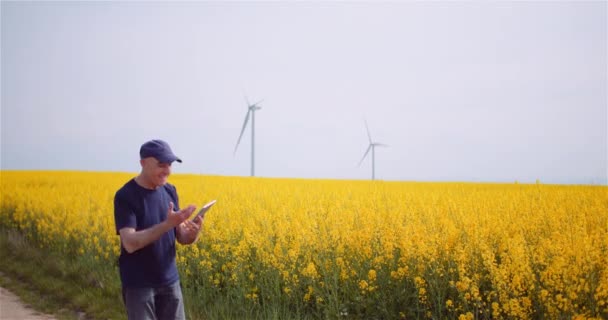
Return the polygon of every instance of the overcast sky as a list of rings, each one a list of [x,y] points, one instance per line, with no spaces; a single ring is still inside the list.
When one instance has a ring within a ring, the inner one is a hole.
[[[608,174],[607,53],[607,2],[332,2],[153,2],[1,2],[1,169],[64,169],[139,172],[139,146],[148,139],[159,138],[168,141],[183,163],[173,165],[174,173],[196,173],[246,176],[250,174],[251,137],[250,122],[236,153],[232,155],[247,111],[246,95],[251,103],[263,100],[255,117],[255,175],[269,177],[364,179],[371,178],[371,154],[357,167],[369,144],[365,126],[366,119],[373,140],[390,146],[376,149],[376,177],[383,180],[532,182],[563,183],[606,183]]]

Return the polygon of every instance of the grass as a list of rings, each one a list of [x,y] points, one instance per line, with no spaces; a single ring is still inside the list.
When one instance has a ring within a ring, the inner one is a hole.
[[[0,267],[0,285],[14,293],[32,308],[40,312],[54,315],[59,320],[93,320],[126,319],[123,303],[120,296],[120,285],[116,266],[100,266],[99,263],[87,261],[79,258],[50,254],[47,250],[39,249],[16,230],[0,227]],[[262,319],[266,320],[279,319],[307,319],[311,317],[295,313],[291,310],[273,309],[253,312],[237,307],[229,297],[217,296],[212,299],[207,298],[207,303],[201,303],[194,287],[183,285],[186,312],[189,319]]]
[[[0,234],[0,266],[0,285],[13,292],[34,309],[45,313],[52,314],[59,319],[126,319],[120,294],[120,290],[115,281],[103,277],[107,272],[93,273],[75,258],[54,256],[32,245],[16,231],[2,228]]]

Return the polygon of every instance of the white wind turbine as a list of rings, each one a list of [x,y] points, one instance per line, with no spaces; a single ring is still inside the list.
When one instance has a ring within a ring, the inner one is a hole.
[[[235,155],[240,142],[250,117],[251,115],[251,176],[254,176],[254,144],[255,138],[254,140],[255,134],[255,111],[261,109],[261,107],[257,105],[263,101],[261,100],[251,105],[246,97],[245,98],[248,106],[248,110],[238,139],[234,151],[233,156]]]
[[[372,153],[372,180],[375,180],[375,147],[379,146],[380,147],[388,147],[388,145],[377,142],[373,142],[371,136],[367,123],[367,121],[365,121],[366,128],[369,141],[369,145],[365,153],[360,161],[358,166],[360,166],[363,161],[371,149]]]

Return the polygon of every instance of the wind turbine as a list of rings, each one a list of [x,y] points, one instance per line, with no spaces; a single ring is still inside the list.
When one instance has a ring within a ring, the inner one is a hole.
[[[366,128],[369,141],[369,145],[365,153],[360,161],[358,166],[360,166],[363,161],[371,149],[372,153],[372,180],[375,180],[375,147],[379,146],[380,147],[388,147],[388,145],[377,142],[373,142],[371,136],[367,123],[367,121],[365,121]]]
[[[261,107],[257,105],[263,101],[261,100],[254,104],[250,104],[246,96],[245,99],[248,105],[248,109],[241,131],[234,150],[233,156],[235,155],[240,142],[250,117],[251,115],[251,176],[254,176],[254,141],[255,134],[254,136],[255,130],[255,111],[261,109]]]

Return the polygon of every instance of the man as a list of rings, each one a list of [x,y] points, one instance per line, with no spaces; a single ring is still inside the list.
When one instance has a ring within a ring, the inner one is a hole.
[[[183,299],[175,259],[175,240],[181,244],[192,244],[197,240],[202,224],[202,218],[197,217],[193,220],[188,219],[196,208],[192,205],[180,210],[176,188],[167,182],[173,161],[182,162],[172,151],[168,144],[161,140],[152,140],[143,144],[140,149],[141,173],[132,179],[116,192],[114,200],[114,210],[116,229],[121,241],[121,253],[119,259],[119,265],[123,296],[129,320],[140,319],[144,320],[152,319],[156,320],[185,319]]]

